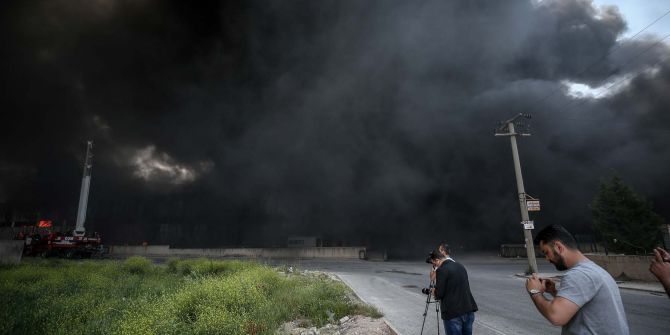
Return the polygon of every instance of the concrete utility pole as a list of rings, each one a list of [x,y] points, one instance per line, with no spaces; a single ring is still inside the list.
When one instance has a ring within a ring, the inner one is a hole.
[[[511,141],[512,151],[517,185],[518,193],[518,197],[522,221],[524,223],[524,235],[527,252],[527,256],[531,272],[537,273],[537,264],[532,234],[532,224],[530,221],[526,202],[527,198],[524,187],[519,157],[516,140],[516,136],[530,136],[530,134],[525,132],[517,133],[515,129],[515,124],[519,118],[531,119],[529,114],[518,114],[518,115],[506,121],[501,123],[501,125],[496,131],[495,136],[509,136]]]

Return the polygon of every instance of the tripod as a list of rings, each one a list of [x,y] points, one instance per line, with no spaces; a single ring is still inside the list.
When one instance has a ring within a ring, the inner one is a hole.
[[[423,315],[423,321],[421,331],[421,335],[423,334],[426,318],[428,312],[429,306],[431,303],[435,304],[436,315],[437,327],[437,334],[439,335],[440,333],[440,316],[439,309],[440,305],[438,300],[433,300],[432,297],[432,291],[427,294],[426,304],[425,309]]]

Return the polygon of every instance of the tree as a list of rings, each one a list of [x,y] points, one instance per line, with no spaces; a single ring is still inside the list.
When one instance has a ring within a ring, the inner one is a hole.
[[[618,176],[614,176],[611,180],[601,182],[598,193],[591,204],[594,228],[606,239],[607,246],[614,252],[633,253],[649,253],[657,244],[663,219],[652,210],[651,203],[636,193],[629,187],[624,184]]]

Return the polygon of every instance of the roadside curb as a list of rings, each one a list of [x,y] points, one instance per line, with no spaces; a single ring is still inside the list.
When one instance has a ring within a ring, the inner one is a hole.
[[[368,305],[373,306],[373,305],[368,302],[361,297],[358,293],[343,280],[339,275],[331,273],[331,276],[336,278],[345,285],[350,288],[354,295],[361,301]],[[382,317],[384,324],[386,324],[391,331],[392,335],[402,335],[396,328],[392,326],[390,322],[384,317]]]
[[[665,290],[661,287],[658,288],[654,287],[640,287],[630,286],[625,282],[621,283],[617,282],[618,287],[621,289],[631,290],[652,293],[658,293],[664,295],[665,295]]]
[[[388,326],[391,331],[392,334],[395,335],[403,335],[396,329],[390,323],[386,318],[383,318],[384,323]]]

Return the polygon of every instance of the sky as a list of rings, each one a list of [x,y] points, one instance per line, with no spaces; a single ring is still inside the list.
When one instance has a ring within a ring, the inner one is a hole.
[[[180,1],[134,0],[54,0],[46,1],[3,1],[0,5],[0,78],[3,89],[0,93],[0,202],[8,212],[35,212],[62,225],[74,225],[87,139],[95,142],[87,230],[101,232],[108,243],[165,243],[182,246],[282,246],[288,236],[319,236],[330,243],[390,250],[398,255],[422,253],[438,241],[447,241],[458,250],[497,249],[501,243],[524,243],[509,139],[493,135],[500,122],[520,113],[530,113],[530,136],[518,140],[526,193],[541,200],[542,211],[531,214],[537,228],[559,222],[577,234],[592,234],[589,206],[601,181],[616,175],[650,202],[667,223],[670,215],[670,119],[667,112],[670,71],[668,40],[670,14],[639,36],[634,34],[670,9],[665,1],[512,0],[508,1],[257,1],[202,1],[195,5]]]
[[[594,0],[593,5],[597,7],[604,6],[614,6],[618,7],[621,13],[625,16],[627,24],[627,30],[622,34],[621,38],[628,38],[634,35],[652,23],[655,23],[649,27],[643,32],[664,36],[670,32],[670,15],[663,16],[669,9],[667,0],[648,0],[643,3],[633,0]],[[653,22],[660,18],[660,20]]]
[[[626,19],[627,26],[624,32],[618,38],[622,40],[647,36],[652,39],[661,40],[670,33],[670,11],[667,0],[650,0],[641,5],[639,1],[629,0],[596,0],[592,2],[594,7],[615,6],[623,13]],[[607,82],[599,87],[593,87],[575,82],[567,82],[568,89],[570,90],[569,94],[576,96],[587,96],[594,97],[610,95],[617,91],[618,85],[612,82]],[[625,79],[622,84],[626,83]]]

